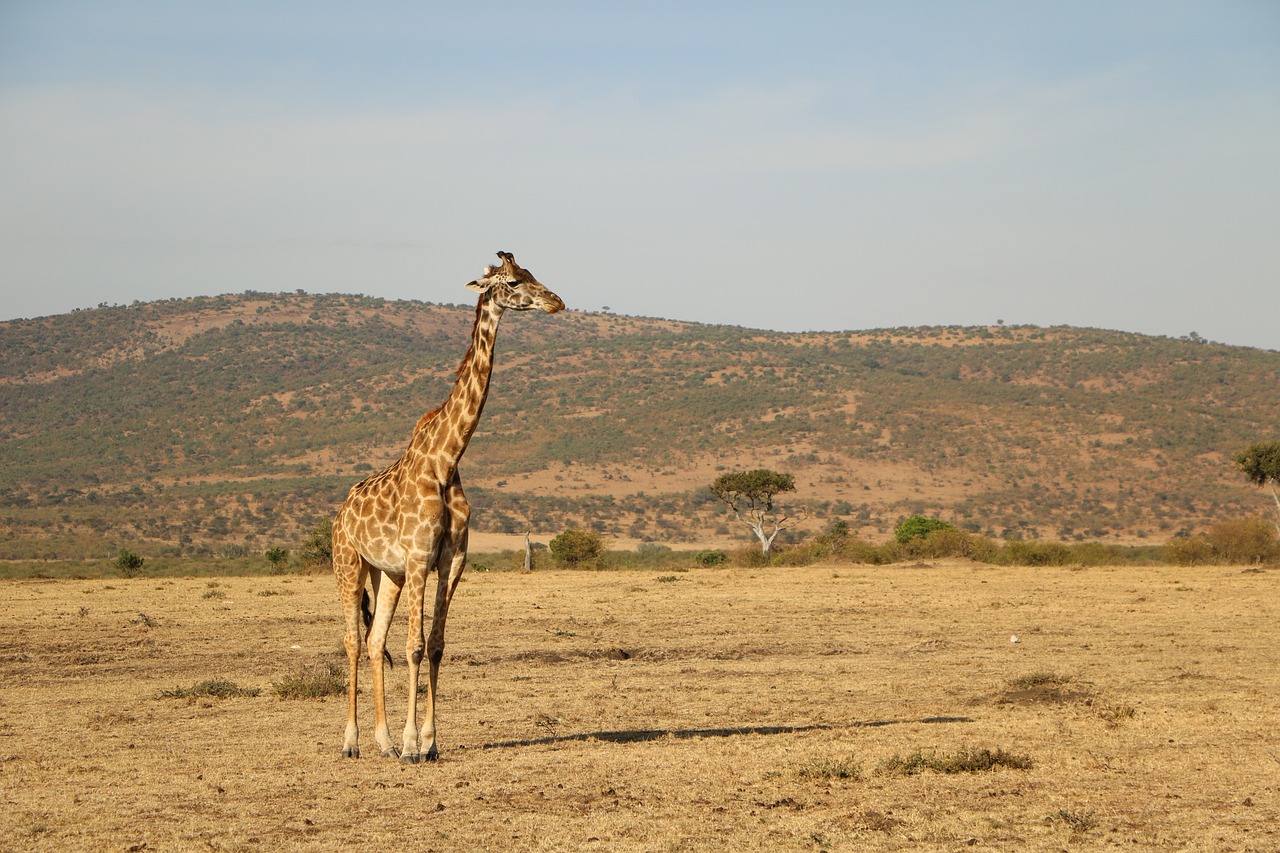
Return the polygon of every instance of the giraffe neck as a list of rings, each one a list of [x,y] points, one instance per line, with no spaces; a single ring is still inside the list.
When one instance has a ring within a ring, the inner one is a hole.
[[[470,346],[459,368],[454,386],[448,398],[440,409],[423,416],[416,427],[410,450],[424,455],[433,468],[439,468],[440,473],[455,466],[465,451],[478,424],[488,393],[494,358],[494,345],[498,328],[504,309],[485,293],[478,301]]]

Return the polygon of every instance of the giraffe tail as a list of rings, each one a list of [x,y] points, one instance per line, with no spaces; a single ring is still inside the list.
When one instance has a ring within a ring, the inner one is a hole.
[[[365,627],[365,639],[367,644],[369,634],[372,626],[373,612],[371,605],[371,598],[367,589],[362,592],[361,611],[363,620]],[[388,668],[393,668],[394,664],[393,660],[389,652],[384,647],[383,656],[387,664]]]

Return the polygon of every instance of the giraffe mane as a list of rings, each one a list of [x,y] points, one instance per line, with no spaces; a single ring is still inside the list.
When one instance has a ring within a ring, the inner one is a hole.
[[[474,341],[475,331],[481,319],[485,302],[489,297],[488,293],[483,293],[477,302],[471,336],[472,342],[469,346],[455,373],[455,379],[461,376],[474,354]],[[425,413],[417,422],[414,429],[415,434],[426,428],[437,416],[443,408],[444,403],[436,408]]]
[[[487,292],[481,294],[477,302],[471,335],[471,341],[466,352],[455,373],[455,378],[460,377],[469,362],[473,358],[474,348],[475,331],[480,322],[486,300],[490,298]]]
[[[415,426],[414,431],[416,433],[420,431],[428,425],[438,415],[442,408],[443,407],[437,407],[437,408],[427,412],[421,417]]]

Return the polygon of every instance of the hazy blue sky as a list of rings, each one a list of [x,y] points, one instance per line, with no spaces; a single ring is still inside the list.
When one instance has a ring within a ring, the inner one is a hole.
[[[75,307],[251,289],[353,292],[443,302],[470,301],[463,287],[499,249],[509,250],[572,307],[789,330],[1007,322],[1086,325],[1280,348],[1280,4],[1274,0],[1052,2],[665,2],[227,2],[0,0],[0,319],[65,312]]]

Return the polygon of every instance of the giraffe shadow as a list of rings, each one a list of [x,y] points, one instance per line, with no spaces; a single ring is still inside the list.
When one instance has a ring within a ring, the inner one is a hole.
[[[869,728],[911,724],[956,724],[977,722],[974,718],[959,716],[935,716],[917,719],[900,719],[888,720],[860,721],[853,723],[851,727],[858,728],[865,727]]]
[[[681,739],[721,738],[749,735],[777,735],[832,730],[839,727],[826,724],[812,724],[801,726],[765,726],[692,729],[641,729],[564,734],[560,735],[554,734],[537,738],[493,742],[479,745],[479,749],[498,749],[593,741],[620,744],[627,744],[654,741],[668,738]],[[953,724],[974,722],[973,718],[937,716],[917,719],[859,721],[848,726],[854,728],[871,728],[910,724]]]

